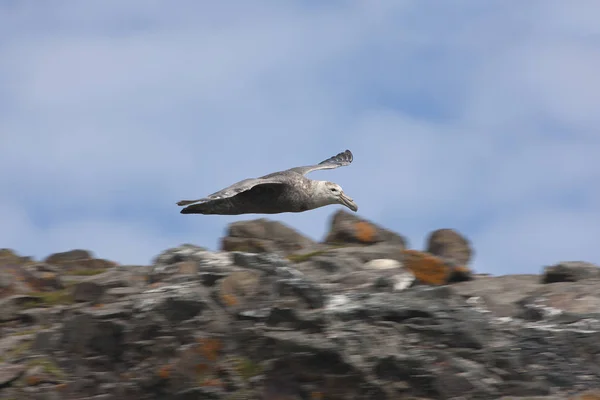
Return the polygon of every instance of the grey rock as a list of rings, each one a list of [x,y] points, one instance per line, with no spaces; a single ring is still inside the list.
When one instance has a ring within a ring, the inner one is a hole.
[[[270,275],[274,275],[277,274],[277,269],[282,268],[286,269],[291,266],[291,263],[286,259],[277,254],[269,253],[248,253],[235,251],[231,253],[233,262],[235,265],[246,268],[255,269]]]
[[[75,314],[68,318],[64,323],[61,330],[60,344],[62,348],[68,351],[80,354],[96,354],[105,355],[114,360],[120,359],[122,353],[126,327],[125,322],[106,320],[98,320],[88,314]]]
[[[83,281],[76,284],[73,289],[73,295],[74,301],[81,302],[95,302],[99,301],[102,297],[105,291],[103,286],[96,282],[87,281]]]
[[[55,319],[55,314],[50,310],[46,308],[28,308],[26,309],[20,309],[18,312],[18,319],[22,322],[27,324],[31,324],[42,325],[52,323]]]
[[[290,278],[288,279],[278,279],[275,285],[276,294],[280,296],[294,296],[302,300],[306,307],[311,308],[320,308],[324,306],[325,297],[320,287],[316,283],[300,278]]]
[[[199,283],[187,283],[183,284],[165,286],[154,289],[146,290],[137,297],[133,306],[133,312],[140,318],[148,314],[156,313],[162,316],[168,321],[175,324],[200,315],[207,305],[204,289]]]
[[[58,336],[56,331],[52,329],[44,329],[36,332],[34,341],[32,347],[33,350],[42,353],[47,353],[51,351],[56,348],[58,340]]]
[[[362,263],[366,263],[372,260],[379,259],[393,259],[401,262],[404,257],[402,252],[403,247],[383,242],[364,247],[353,246],[328,249],[325,254],[329,256],[338,257],[352,257],[358,259]]]
[[[50,255],[46,257],[45,262],[49,264],[60,265],[66,262],[70,262],[77,261],[84,259],[90,259],[94,257],[91,252],[87,250],[83,249],[74,249],[68,251],[55,253]]]
[[[427,241],[426,251],[432,254],[453,262],[459,266],[467,266],[474,254],[470,241],[464,236],[455,230],[451,229],[437,229],[429,234]]]
[[[174,395],[173,400],[218,400],[223,398],[221,391],[213,389],[207,388],[197,387],[187,389],[180,391]]]
[[[3,360],[28,366],[29,372],[43,378],[37,385],[7,384],[0,397],[42,399],[48,393],[58,393],[65,398],[149,399],[153,398],[300,399],[315,396],[361,400],[429,399],[572,398],[586,390],[600,387],[600,279],[589,275],[582,279],[544,284],[539,275],[477,276],[473,280],[441,286],[411,284],[412,274],[402,266],[398,246],[382,243],[324,250],[293,263],[276,253],[212,252],[190,245],[164,251],[153,266],[116,266],[107,273],[81,280],[82,286],[101,288],[102,296],[80,297],[80,302],[51,307],[47,301],[36,308],[29,308],[35,298],[23,296],[3,299],[0,313],[9,317],[0,326],[0,356]]]
[[[543,283],[568,282],[574,282],[593,278],[600,279],[600,267],[592,263],[577,261],[572,261],[570,262],[563,262],[550,266],[545,267],[541,281]]]
[[[221,249],[225,251],[238,251],[256,253],[281,253],[285,255],[313,248],[317,245],[313,240],[284,224],[280,222],[271,220],[264,218],[259,218],[254,220],[240,221],[232,223],[228,226],[226,235],[221,242]]]
[[[516,316],[520,313],[522,309],[518,302],[530,295],[543,286],[539,281],[539,276],[531,274],[532,275],[515,275],[483,277],[470,281],[454,283],[451,288],[458,294],[469,299],[469,304],[484,312],[489,312],[495,316],[500,317],[507,317]]]
[[[0,363],[0,389],[10,386],[13,382],[20,378],[25,371],[25,367],[21,365],[10,364],[4,363]]]
[[[18,320],[20,311],[22,305],[26,303],[32,303],[39,302],[39,299],[33,296],[21,295],[14,295],[0,300],[0,322],[5,321]]]
[[[323,255],[325,256],[317,256],[311,259],[311,262],[318,268],[327,273],[349,273],[360,269],[362,265],[361,261],[355,257],[349,256],[342,257],[338,257]]]
[[[134,287],[116,287],[114,288],[110,288],[105,291],[105,295],[110,298],[116,300],[124,298],[128,298],[135,295],[139,294],[141,291],[141,289]]]

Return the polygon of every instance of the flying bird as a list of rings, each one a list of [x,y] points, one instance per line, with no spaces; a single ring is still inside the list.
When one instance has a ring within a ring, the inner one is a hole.
[[[317,170],[332,169],[349,165],[353,160],[353,155],[348,149],[315,165],[295,167],[256,178],[245,179],[204,198],[193,200],[180,200],[176,205],[185,206],[179,213],[186,214],[211,214],[226,215],[253,214],[273,214],[290,212],[295,213],[302,212],[333,204],[341,204],[356,212],[358,207],[351,197],[346,195],[339,185],[328,181],[312,180],[304,176],[308,173]]]

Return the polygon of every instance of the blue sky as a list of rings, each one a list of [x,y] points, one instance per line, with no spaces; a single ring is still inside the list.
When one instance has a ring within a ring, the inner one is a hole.
[[[531,1],[519,3],[474,0],[439,2],[389,0],[316,2],[312,1],[179,1],[135,0],[70,2],[0,1],[0,245],[40,258],[54,252],[77,248],[93,249],[97,256],[127,263],[146,263],[164,248],[192,242],[215,250],[229,222],[260,217],[180,215],[176,200],[201,197],[241,179],[320,161],[348,148],[356,158],[350,167],[311,173],[312,178],[336,181],[358,202],[360,215],[406,236],[412,248],[422,249],[428,233],[437,228],[455,228],[471,240],[476,253],[472,266],[476,271],[497,274],[539,272],[543,266],[566,259],[600,262],[600,76],[600,46],[599,3],[595,1]],[[272,216],[317,240],[323,238],[336,205],[306,213]]]

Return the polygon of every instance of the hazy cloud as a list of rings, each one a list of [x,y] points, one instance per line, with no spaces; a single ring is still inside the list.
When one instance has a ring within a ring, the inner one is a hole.
[[[257,217],[182,216],[174,203],[181,198],[204,196],[243,178],[319,161],[349,147],[355,154],[354,165],[339,170],[315,172],[312,177],[337,181],[359,203],[359,214],[407,236],[413,248],[422,248],[425,237],[433,228],[452,227],[468,235],[476,249],[475,270],[495,273],[536,272],[547,263],[576,258],[599,263],[600,251],[594,241],[600,225],[600,161],[600,115],[596,110],[600,100],[600,29],[593,17],[600,11],[597,1],[532,1],[515,8],[500,1],[443,3],[434,10],[419,1],[282,2],[181,2],[177,5],[156,1],[53,3],[7,2],[0,7],[0,170],[1,245],[37,257],[76,247],[92,248],[99,256],[132,263],[144,263],[164,248],[188,241],[215,249],[229,222]],[[300,215],[274,216],[318,240],[324,234],[334,206]]]

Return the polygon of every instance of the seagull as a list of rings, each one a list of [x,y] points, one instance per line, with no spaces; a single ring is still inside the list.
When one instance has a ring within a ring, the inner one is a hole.
[[[332,169],[349,165],[353,160],[353,156],[349,149],[314,165],[294,167],[286,170],[272,173],[261,177],[245,179],[204,198],[193,200],[182,200],[177,202],[177,206],[187,206],[179,212],[185,214],[225,215],[298,213],[329,205],[340,204],[356,212],[358,207],[351,197],[345,194],[340,185],[328,181],[312,180],[305,177],[307,173],[318,170]]]

